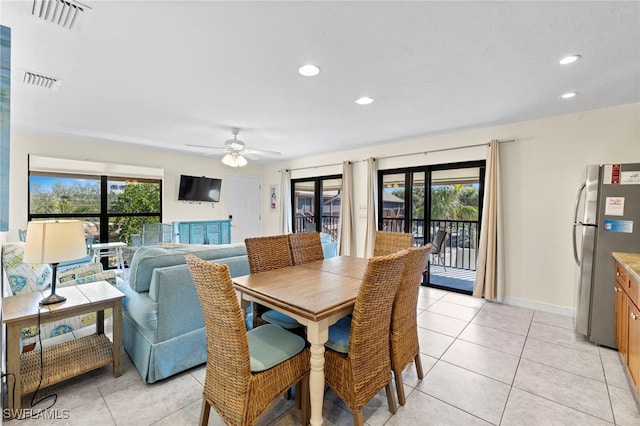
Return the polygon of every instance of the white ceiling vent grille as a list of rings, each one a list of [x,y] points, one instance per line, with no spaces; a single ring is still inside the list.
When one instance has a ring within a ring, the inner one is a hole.
[[[53,24],[59,27],[74,31],[79,31],[91,8],[78,2],[69,0],[33,0],[32,15],[38,18]]]
[[[33,86],[47,89],[56,91],[62,82],[60,79],[53,77],[30,71],[24,71],[22,82],[26,84]]]

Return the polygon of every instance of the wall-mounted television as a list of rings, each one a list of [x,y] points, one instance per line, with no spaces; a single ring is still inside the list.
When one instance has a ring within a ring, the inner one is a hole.
[[[219,202],[221,189],[221,179],[216,178],[200,177],[184,175],[181,175],[179,189],[178,200],[183,201],[215,202]]]

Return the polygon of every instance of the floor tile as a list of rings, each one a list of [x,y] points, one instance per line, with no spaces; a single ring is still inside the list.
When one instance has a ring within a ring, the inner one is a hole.
[[[526,342],[522,357],[535,362],[596,380],[604,382],[605,378],[599,353],[587,352],[529,337]]]
[[[610,397],[612,403],[615,421],[616,425],[640,425],[640,414],[638,411],[638,407],[632,396],[629,392],[630,388],[624,389],[613,386],[609,386]]]
[[[490,312],[497,313],[514,317],[527,320],[532,320],[534,314],[534,310],[506,304],[493,302],[488,302],[483,305],[482,310]]]
[[[535,311],[533,318],[533,321],[568,329],[570,330],[574,330],[574,319],[571,317],[540,311]]]
[[[463,330],[467,326],[468,322],[444,315],[433,312],[428,309],[417,316],[417,322],[418,326],[423,328],[450,336],[457,337]]]
[[[439,299],[436,298],[420,297],[417,300],[417,308],[420,310],[425,310],[427,309],[435,303],[438,302]]]
[[[486,302],[484,298],[479,298],[464,294],[452,292],[450,292],[441,299],[443,301],[460,305],[473,308],[480,309]]]
[[[418,334],[420,349],[421,353],[428,355],[435,358],[440,358],[455,339],[453,337],[422,328],[418,327]]]
[[[417,389],[442,401],[493,424],[499,424],[508,396],[510,387],[503,383],[445,362],[439,361],[419,385]]]
[[[531,323],[530,319],[526,319],[502,314],[493,312],[489,310],[485,310],[487,303],[476,315],[471,322],[477,324],[525,336],[528,334],[529,328]]]
[[[459,339],[481,345],[490,348],[514,355],[520,356],[522,352],[526,338],[526,336],[509,332],[494,328],[473,323],[469,323],[468,325],[458,337]]]
[[[538,426],[542,425],[549,426],[610,426],[611,423],[590,415],[549,400],[515,388],[513,388],[510,394],[504,414],[500,426]]]
[[[190,374],[181,374],[165,380],[151,384],[139,382],[104,397],[108,407],[118,425],[128,425],[151,424],[201,399],[202,387]]]
[[[598,353],[598,347],[586,340],[583,336],[576,334],[573,330],[545,324],[537,322],[532,322],[529,334],[530,337],[568,347],[578,350],[589,352],[594,354]]]
[[[510,385],[512,384],[519,361],[519,357],[458,339],[449,348],[441,358],[441,360],[502,382]]]
[[[440,300],[429,307],[427,310],[428,311],[455,318],[466,321],[471,321],[477,313],[479,309],[468,307],[453,303],[445,302],[447,301]]]
[[[602,363],[607,384],[610,385],[616,386],[623,389],[629,389],[630,381],[627,376],[626,366],[617,351],[609,348],[600,347],[598,348]]]
[[[415,364],[412,362],[403,370],[402,375],[403,385],[404,383],[405,387],[415,388],[420,381],[417,375]],[[423,373],[425,375],[430,371],[437,361],[437,359],[427,355],[423,353],[420,353],[420,357]]]
[[[407,405],[400,407],[397,413],[389,419],[386,425],[391,426],[486,426],[491,424],[453,406],[445,403],[420,391],[415,390],[407,398]]]
[[[433,299],[440,299],[449,294],[450,294],[450,292],[443,290],[424,286],[420,286],[419,298],[425,297]]]
[[[597,417],[613,423],[613,417],[606,384],[598,381],[524,359],[521,359],[513,386],[520,389]]]

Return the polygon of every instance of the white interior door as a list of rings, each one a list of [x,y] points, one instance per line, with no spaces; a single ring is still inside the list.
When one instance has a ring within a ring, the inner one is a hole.
[[[226,185],[226,200],[227,212],[231,219],[231,243],[244,242],[244,238],[262,236],[261,209],[261,177],[255,176],[228,175],[225,177]]]

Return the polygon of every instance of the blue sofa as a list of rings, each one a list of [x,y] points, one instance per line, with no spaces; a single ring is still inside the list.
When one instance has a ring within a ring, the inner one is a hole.
[[[170,247],[160,246],[142,246],[133,254],[128,280],[120,283],[118,287],[126,296],[123,301],[123,345],[145,382],[152,383],[206,362],[206,342],[203,317],[195,287],[184,259],[187,253],[191,253],[205,260],[228,264],[232,277],[249,274],[249,267],[244,244],[214,245],[191,245]]]
[[[184,259],[187,253],[191,253],[205,260],[228,265],[232,277],[250,274],[245,244],[208,245],[140,246],[132,257],[128,280],[117,285],[126,296],[123,301],[123,345],[145,382],[152,383],[206,362],[206,340],[202,312],[195,287]],[[323,249],[326,259],[337,255],[337,244],[323,238]],[[251,324],[251,312],[247,312],[247,323]]]

